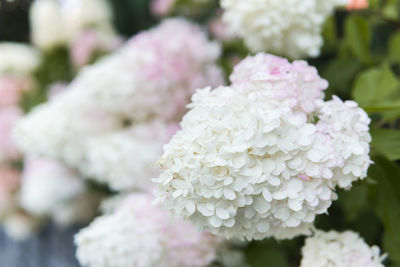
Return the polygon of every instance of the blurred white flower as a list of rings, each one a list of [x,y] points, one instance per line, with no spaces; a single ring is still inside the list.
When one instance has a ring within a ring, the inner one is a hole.
[[[52,100],[37,107],[32,111],[20,120],[14,129],[14,139],[19,148],[26,154],[49,157],[65,163],[70,166],[77,167],[84,163],[86,150],[86,143],[89,137],[92,137],[122,128],[122,120],[100,109],[92,101],[80,97],[79,92],[69,90],[62,93]]]
[[[156,177],[159,173],[155,163],[162,154],[162,147],[176,131],[178,126],[174,124],[170,125],[157,121],[147,123],[137,124],[127,129],[107,134],[94,138],[88,142],[87,155],[87,162],[82,166],[81,170],[86,176],[102,183],[106,183],[110,188],[117,191],[121,190],[144,189],[150,188],[151,178]]]
[[[308,233],[316,215],[324,213],[336,197],[334,187],[343,177],[333,170],[344,168],[342,158],[346,157],[343,143],[333,134],[320,130],[320,125],[313,124],[313,119],[324,106],[322,90],[328,85],[317,74],[314,69],[301,60],[289,64],[286,60],[261,54],[240,63],[231,78],[233,84],[229,87],[221,87],[212,91],[208,88],[198,91],[192,98],[191,109],[184,117],[181,123],[181,129],[164,148],[164,154],[159,162],[164,172],[154,181],[158,184],[157,199],[176,214],[190,220],[198,227],[229,238],[262,239],[273,235],[276,239],[291,238],[297,235]],[[350,133],[354,140],[368,134],[368,121],[364,117],[362,116],[350,116],[352,123],[359,131]],[[363,169],[369,166],[368,150],[357,151],[351,149],[355,155],[363,155]],[[354,171],[353,180],[365,177],[365,172]],[[322,116],[321,120],[330,124],[329,118]],[[363,145],[368,146],[368,138]],[[331,102],[327,102],[325,106],[329,107]],[[346,167],[342,172],[348,174]],[[355,112],[363,113],[358,108]]]
[[[21,207],[30,213],[36,216],[46,216],[54,218],[56,222],[64,225],[79,222],[85,222],[91,219],[96,212],[97,206],[95,201],[90,199],[89,193],[83,180],[79,177],[75,171],[65,167],[59,163],[48,159],[36,158],[28,157],[25,162],[20,191],[20,201]]]
[[[23,44],[8,42],[0,42],[0,76],[9,74],[14,75],[24,75],[29,74],[37,68],[40,63],[41,58],[39,52],[32,47],[27,45]]]
[[[32,3],[30,10],[30,19],[31,35],[32,43],[37,47],[43,50],[49,50],[65,45],[67,41],[66,31],[59,3],[57,0],[37,0]]]
[[[336,5],[346,4],[347,0],[310,0],[306,1],[292,0],[248,0],[244,1],[234,0],[222,0],[221,5],[225,12],[223,18],[226,23],[232,32],[243,38],[248,47],[255,52],[265,51],[286,56],[293,58],[310,57],[314,57],[319,55],[323,40],[321,34],[322,26],[326,19],[333,11]]]
[[[62,1],[52,0],[35,0],[32,4],[30,11],[30,20],[32,36],[32,42],[39,48],[46,51],[59,47],[66,46],[72,43],[85,31],[90,29],[102,35],[114,37],[115,33],[112,24],[112,12],[106,0],[66,0]]]
[[[61,9],[64,23],[67,35],[69,40],[73,40],[77,38],[84,30],[89,28],[94,29],[99,32],[106,33],[113,35],[114,31],[112,24],[112,11],[107,0],[63,0],[61,4]]]
[[[29,215],[21,211],[16,211],[7,216],[2,222],[2,226],[9,237],[17,241],[26,239],[33,235],[37,229],[40,225],[40,219]]]
[[[160,266],[169,267],[201,267],[209,265],[216,259],[216,251],[222,240],[206,232],[200,233],[189,223],[173,218],[160,207],[152,205],[150,196],[143,194],[131,194],[121,201],[113,213],[101,216],[94,220],[90,225],[79,232],[75,237],[75,243],[77,247],[77,257],[82,266],[103,267],[137,266],[146,267]]]
[[[364,267],[383,267],[382,262],[385,256],[380,256],[380,249],[376,246],[369,247],[367,243],[358,235],[360,234],[350,231],[346,231],[341,233],[334,231],[325,232],[317,231],[315,235],[306,239],[302,252],[303,257],[301,263],[301,267]]]

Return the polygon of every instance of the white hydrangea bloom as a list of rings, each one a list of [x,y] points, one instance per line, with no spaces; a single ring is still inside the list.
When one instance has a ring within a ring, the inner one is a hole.
[[[303,62],[293,62],[292,68],[274,69],[275,60],[260,60],[261,65],[255,65],[253,71],[240,64],[231,77],[233,84],[229,87],[221,87],[212,91],[208,88],[198,91],[192,98],[191,109],[184,117],[181,123],[181,129],[164,148],[164,154],[159,164],[165,170],[154,182],[158,183],[157,199],[176,214],[190,220],[198,227],[229,238],[261,239],[271,236],[280,239],[293,237],[300,234],[308,233],[316,215],[324,213],[336,197],[334,190],[337,181],[343,179],[339,174],[334,174],[335,168],[343,168],[344,149],[338,149],[339,140],[332,134],[322,131],[320,125],[326,119],[322,116],[320,124],[314,125],[313,118],[321,108],[321,90],[326,87],[326,82],[311,70],[309,74],[303,68],[310,68]],[[352,120],[353,125],[364,124],[364,117],[354,116]],[[353,172],[355,178],[363,178],[363,173]],[[256,57],[271,58],[267,54]],[[283,66],[287,65],[287,61],[281,60]],[[364,156],[368,157],[368,151],[364,150]],[[247,81],[240,79],[247,75]],[[352,136],[356,136],[360,132],[355,132]],[[306,95],[313,98],[302,97]]]
[[[37,68],[40,63],[41,58],[39,52],[32,47],[22,44],[10,42],[0,42],[0,75],[7,74],[11,74],[22,75],[30,73]]]
[[[124,130],[110,133],[89,140],[87,150],[87,162],[82,166],[81,171],[89,177],[102,183],[106,183],[111,189],[116,190],[147,189],[151,183],[151,178],[156,177],[159,173],[155,163],[162,154],[162,147],[178,127],[177,125],[168,125],[158,121],[148,123],[136,124],[129,128]]]
[[[169,19],[153,29],[141,33],[134,37],[121,49],[112,55],[105,58],[94,65],[85,69],[78,77],[72,86],[74,90],[82,91],[102,107],[112,112],[117,113],[137,121],[143,121],[155,116],[159,118],[174,119],[180,119],[185,111],[185,106],[188,102],[195,89],[209,85],[219,85],[223,83],[223,77],[220,68],[216,66],[216,61],[220,54],[219,44],[208,41],[204,32],[197,26],[183,19]]]
[[[314,125],[306,122],[306,117],[292,112],[288,107],[277,102],[272,101],[260,91],[248,90],[238,93],[236,88],[220,87],[211,92],[207,88],[194,95],[190,110],[181,123],[182,131],[178,132],[164,148],[164,154],[160,163],[165,170],[156,182],[161,185],[160,198],[165,201],[168,208],[190,220],[199,227],[229,237],[245,237],[249,239],[262,239],[268,236],[274,236],[278,238],[288,238],[308,231],[309,223],[313,222],[315,215],[325,212],[335,195],[330,188],[329,179],[303,179],[301,175],[319,177],[315,170],[324,169],[324,163],[314,163],[303,155],[313,144],[316,130]]]
[[[349,188],[353,182],[360,178],[366,178],[368,167],[372,162],[369,156],[371,137],[369,133],[369,124],[371,120],[363,109],[359,108],[357,103],[353,101],[346,101],[344,102],[334,95],[332,100],[327,102],[319,102],[319,120],[317,124],[317,128],[319,132],[329,135],[333,139],[335,149],[340,158],[337,158],[340,162],[339,166],[333,170],[334,175],[333,180],[335,184],[342,188]]]
[[[306,239],[302,252],[303,257],[301,263],[301,267],[364,267],[383,267],[382,262],[386,255],[380,256],[380,248],[376,246],[369,247],[367,243],[358,235],[360,234],[350,231],[346,231],[341,233],[334,231],[325,232],[317,231],[314,236]]]
[[[112,36],[115,35],[112,23],[112,12],[106,0],[35,0],[30,9],[30,20],[32,36],[31,37],[34,45],[43,50],[50,50],[62,46],[66,46],[75,40],[81,33],[87,29],[94,29],[100,33]]]
[[[30,10],[30,15],[31,37],[33,44],[37,47],[43,50],[50,50],[57,47],[65,45],[67,42],[67,38],[61,10],[59,4],[57,0],[37,0],[32,3]]]
[[[321,34],[322,26],[326,19],[333,11],[336,5],[346,4],[347,0],[309,0],[305,1],[293,0],[248,0],[244,1],[236,0],[222,0],[221,5],[224,10],[223,18],[230,29],[232,33],[242,37],[249,48],[254,52],[265,51],[272,53],[284,55],[292,58],[309,57],[314,57],[319,55],[323,40]]]
[[[57,223],[64,224],[68,224],[81,221],[86,221],[92,218],[96,211],[96,201],[90,198],[83,180],[72,170],[52,160],[35,158],[28,158],[25,163],[24,171],[22,176],[20,192],[20,204],[23,209],[36,216],[49,216],[54,218]]]
[[[77,167],[85,161],[86,146],[88,138],[92,137],[121,128],[122,124],[121,119],[99,109],[92,101],[82,98],[78,92],[66,91],[50,101],[37,107],[31,112],[21,119],[14,129],[14,137],[15,141],[21,150],[28,154],[48,157],[64,162],[68,165]]]
[[[160,207],[152,205],[150,196],[142,194],[131,194],[118,206],[115,212],[101,216],[75,236],[75,242],[77,246],[77,257],[82,266],[103,267],[137,266],[144,267],[162,266],[169,267],[200,267],[207,266],[215,260],[217,247],[221,244],[221,240],[206,232],[199,233],[191,224],[173,218]]]
[[[75,39],[84,29],[89,28],[95,28],[97,31],[106,33],[113,34],[112,17],[112,11],[107,0],[63,0],[61,4],[61,8],[62,14],[67,36],[71,40]]]

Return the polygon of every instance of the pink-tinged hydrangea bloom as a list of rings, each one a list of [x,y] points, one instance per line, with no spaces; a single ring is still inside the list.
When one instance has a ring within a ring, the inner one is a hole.
[[[118,191],[122,190],[143,189],[147,189],[151,184],[151,179],[159,175],[159,170],[154,164],[162,154],[162,146],[169,141],[170,137],[175,133],[178,127],[176,123],[169,125],[159,121],[154,121],[140,124],[136,124],[129,128],[99,136],[89,140],[87,150],[87,163],[82,166],[81,171],[87,176],[99,182],[107,184],[112,189]]]
[[[369,120],[365,112],[354,106],[353,102],[337,103],[338,99],[327,102],[322,101],[322,91],[326,86],[326,82],[318,76],[315,70],[302,61],[290,64],[284,59],[261,54],[254,58],[246,59],[235,70],[231,78],[232,86],[220,87],[212,91],[208,88],[199,91],[192,97],[191,110],[182,118],[181,128],[164,147],[164,154],[159,162],[164,171],[155,181],[158,185],[157,200],[163,202],[166,208],[192,222],[198,227],[229,238],[261,239],[271,236],[280,239],[308,233],[316,215],[324,213],[336,197],[334,186],[348,187],[352,181],[365,177],[369,163],[368,148],[369,139],[368,128]],[[319,115],[321,120],[315,124],[313,117]],[[254,64],[248,64],[253,61],[260,62],[254,70]],[[341,118],[346,111],[349,118]],[[342,159],[355,159],[348,163]],[[335,110],[337,114],[331,115],[330,110]]]
[[[206,35],[200,27],[183,19],[171,19],[148,31],[141,33],[133,38],[123,47],[111,55],[104,58],[97,63],[82,70],[76,79],[69,85],[67,90],[51,101],[38,107],[20,121],[15,131],[15,139],[22,151],[29,154],[41,155],[59,160],[74,168],[81,169],[87,168],[87,147],[89,139],[124,128],[123,122],[146,123],[154,119],[158,119],[167,123],[178,121],[186,111],[186,105],[189,101],[196,88],[210,84],[217,85],[223,83],[223,75],[216,62],[220,53],[219,45],[208,40]]]
[[[143,121],[155,117],[170,120],[179,120],[186,110],[185,106],[196,89],[209,85],[217,86],[223,83],[222,73],[216,62],[220,54],[220,49],[217,43],[209,41],[200,27],[183,19],[168,19],[158,26],[150,30],[138,34],[117,52],[103,59],[94,65],[85,69],[72,84],[72,89],[81,91],[100,106],[112,112],[132,119],[136,121]]]
[[[286,59],[271,55],[259,53],[255,56],[244,59],[240,64],[236,65],[230,79],[233,84],[239,84],[244,87],[248,86],[251,88],[255,86],[262,88],[264,92],[270,94],[270,98],[280,101],[288,102],[289,106],[293,109],[302,111],[308,114],[314,111],[316,107],[316,100],[320,99],[322,100],[324,96],[323,92],[328,86],[328,82],[319,76],[315,67],[311,66],[305,61],[295,61],[291,63]]]
[[[17,122],[22,116],[22,111],[19,107],[13,106],[8,107],[0,108],[0,162],[10,161],[18,158],[19,152],[12,138],[12,130],[14,126]]]
[[[348,0],[347,7],[348,11],[349,10],[363,9],[368,8],[368,0]]]
[[[168,212],[164,211],[161,207],[152,205],[150,196],[143,194],[131,194],[119,203],[113,213],[102,215],[75,236],[75,243],[77,247],[77,258],[83,266],[109,267],[126,266],[133,266],[150,267],[154,266],[177,267],[201,267],[209,265],[216,259],[216,250],[221,244],[221,240],[207,232],[199,232],[189,223],[171,217]]]
[[[58,223],[65,225],[78,222],[87,222],[92,218],[96,212],[97,206],[96,199],[91,198],[83,180],[76,172],[55,161],[47,159],[29,157],[25,162],[20,191],[20,206],[30,213],[36,216],[45,216],[52,217]]]
[[[20,172],[16,170],[11,167],[4,165],[0,165],[0,218],[6,213],[14,208],[15,205],[14,194],[18,187],[20,180]]]
[[[364,267],[385,267],[382,263],[386,255],[380,256],[380,248],[376,246],[371,247],[358,235],[360,234],[350,231],[346,231],[341,233],[334,231],[325,232],[317,231],[315,235],[306,239],[302,252],[303,257],[301,263],[301,267]]]

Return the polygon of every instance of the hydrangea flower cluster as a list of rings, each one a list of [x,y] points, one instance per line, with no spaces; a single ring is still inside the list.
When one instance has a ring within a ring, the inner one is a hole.
[[[220,68],[215,64],[220,54],[220,48],[217,43],[208,41],[207,37],[200,27],[183,19],[168,19],[155,28],[141,33],[135,36],[120,50],[90,68],[86,68],[72,85],[75,90],[83,91],[90,99],[94,99],[99,106],[107,110],[135,121],[145,121],[154,117],[163,119],[167,121],[180,119],[186,110],[185,106],[189,101],[191,96],[197,88],[209,85],[215,86],[223,84],[223,77]],[[169,39],[172,34],[174,36],[173,40]]]
[[[281,239],[308,233],[316,215],[324,213],[336,197],[335,186],[349,188],[352,181],[366,177],[366,170],[371,162],[368,155],[370,138],[368,131],[369,117],[352,101],[343,102],[336,97],[332,101],[324,102],[322,92],[328,85],[326,81],[319,77],[315,68],[302,61],[289,62],[284,59],[266,54],[259,54],[245,60],[237,66],[231,77],[232,85],[211,90],[207,88],[199,91],[192,97],[191,109],[184,117],[180,125],[182,129],[164,147],[164,154],[159,162],[164,172],[154,181],[158,184],[157,200],[164,203],[166,208],[192,222],[198,227],[229,238],[261,239],[271,236]]]
[[[173,133],[175,121],[179,121],[186,110],[185,106],[189,101],[196,88],[208,85],[218,85],[223,83],[223,75],[216,63],[220,53],[219,44],[209,41],[201,28],[183,19],[168,19],[157,27],[133,37],[124,47],[93,65],[82,70],[75,80],[62,92],[48,102],[38,107],[20,121],[15,130],[15,139],[22,150],[28,154],[49,157],[60,161],[101,182],[106,182],[114,190],[141,188],[147,184],[142,179],[150,179],[158,174],[154,165],[156,158],[162,154],[161,147]],[[132,159],[136,159],[136,164],[132,164]]]
[[[127,129],[111,133],[94,138],[89,141],[87,149],[87,164],[86,168],[82,168],[82,172],[89,177],[95,177],[96,181],[108,184],[110,188],[116,191],[135,189],[140,189],[145,190],[151,186],[151,178],[156,177],[159,173],[155,165],[162,152],[162,147],[177,130],[178,126],[174,124],[168,125],[159,121],[137,124]]]
[[[325,232],[317,231],[315,235],[306,239],[302,252],[303,256],[300,267],[339,267],[344,266],[353,267],[357,267],[361,266],[366,267],[383,267],[382,261],[384,260],[385,255],[380,256],[380,251],[379,247],[375,246],[370,247],[359,235],[360,234],[350,231],[346,231],[341,233],[334,231]]]
[[[100,44],[92,49],[96,50],[107,51],[113,49],[113,44],[117,38],[112,25],[112,12],[106,0],[66,0],[62,1],[54,0],[35,0],[32,4],[30,11],[30,21],[32,36],[31,36],[33,44],[44,51],[48,51],[60,47],[72,44],[81,38],[88,30],[95,35]]]
[[[322,26],[326,19],[333,11],[336,5],[346,4],[347,0],[327,0],[323,1],[317,0],[304,1],[294,0],[249,0],[245,1],[229,0],[222,0],[221,5],[224,10],[223,19],[233,33],[243,38],[247,46],[254,52],[266,51],[272,53],[284,55],[292,58],[311,57],[318,56],[323,42],[321,35]]]
[[[69,169],[57,162],[48,159],[32,158],[28,157],[25,161],[19,193],[20,204],[23,209],[31,214],[41,217],[46,216],[52,217],[58,224],[65,225],[80,222],[86,222],[94,217],[98,203],[97,195],[89,193],[83,179],[77,175],[75,171]]]
[[[155,266],[178,267],[182,266],[193,267],[207,266],[216,259],[216,251],[222,243],[220,239],[206,232],[199,232],[189,223],[171,217],[169,213],[159,207],[151,204],[152,199],[150,195],[137,193],[129,195],[118,204],[114,212],[99,217],[86,228],[82,230],[75,237],[75,242],[77,246],[77,258],[83,266],[109,267],[116,266],[139,266],[148,267]]]

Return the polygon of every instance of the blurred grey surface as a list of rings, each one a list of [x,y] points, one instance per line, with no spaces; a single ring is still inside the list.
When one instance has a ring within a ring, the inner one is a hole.
[[[50,224],[37,234],[29,239],[24,241],[16,242],[9,239],[5,234],[1,228],[0,231],[0,267],[79,267],[74,255],[75,253],[75,249],[73,243],[73,236],[79,229],[79,227],[65,228],[60,228]]]

